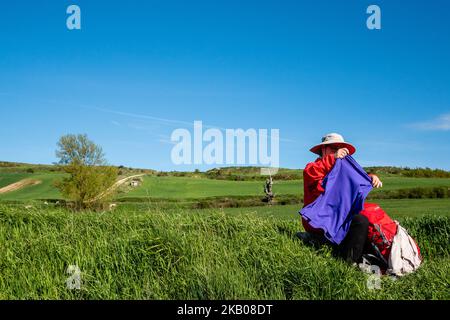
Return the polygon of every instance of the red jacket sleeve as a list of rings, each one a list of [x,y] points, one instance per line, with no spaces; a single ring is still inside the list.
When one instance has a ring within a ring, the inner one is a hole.
[[[312,163],[309,163],[304,170],[303,174],[304,180],[304,206],[305,206],[315,201],[315,200],[320,194],[324,192],[321,184],[326,175],[330,172],[334,165],[336,160],[334,154],[331,154],[319,159]]]

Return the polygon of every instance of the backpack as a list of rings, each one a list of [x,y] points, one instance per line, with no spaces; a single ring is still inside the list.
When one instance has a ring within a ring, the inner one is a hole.
[[[364,208],[360,213],[368,218],[369,222],[368,235],[368,240],[378,257],[382,259],[387,265],[389,258],[394,238],[397,233],[398,227],[396,222],[390,218],[384,210],[377,204],[365,203]]]
[[[420,250],[416,242],[400,224],[398,224],[398,232],[394,238],[388,262],[388,268],[387,273],[391,275],[398,276],[403,276],[413,272],[419,268],[422,262],[422,258],[420,254]]]

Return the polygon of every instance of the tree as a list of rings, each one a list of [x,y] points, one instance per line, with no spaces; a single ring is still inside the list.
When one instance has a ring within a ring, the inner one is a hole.
[[[58,148],[59,148],[56,152],[56,156],[60,159],[59,164],[65,165],[77,162],[82,165],[93,166],[99,166],[106,165],[106,160],[102,148],[89,140],[86,134],[82,135],[81,134],[77,135],[70,134],[61,137],[58,143]]]
[[[69,176],[61,181],[57,185],[63,196],[73,201],[76,209],[96,209],[103,208],[109,198],[113,193],[112,187],[116,181],[118,174],[118,169],[107,165],[104,154],[101,147],[88,139],[87,135],[67,135],[60,138],[56,154],[64,170]]]

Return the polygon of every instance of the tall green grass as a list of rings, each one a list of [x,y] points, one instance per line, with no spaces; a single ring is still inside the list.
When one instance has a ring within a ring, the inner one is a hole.
[[[449,299],[450,266],[449,249],[450,219],[446,217],[428,217],[403,220],[404,224],[417,239],[424,253],[425,263],[416,273],[395,281],[387,277],[382,279],[382,290],[370,290],[367,286],[367,275],[333,257],[330,249],[326,247],[319,250],[304,245],[293,236],[301,228],[298,220],[286,220],[249,214],[234,216],[221,211],[170,211],[166,212],[125,210],[106,213],[72,213],[62,209],[41,208],[26,210],[17,206],[0,206],[0,299]],[[78,265],[82,273],[82,289],[73,291],[67,289],[65,282],[68,277],[66,271],[69,265]]]

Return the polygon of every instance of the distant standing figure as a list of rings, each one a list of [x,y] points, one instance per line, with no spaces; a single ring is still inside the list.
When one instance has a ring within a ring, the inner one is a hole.
[[[264,191],[266,195],[266,198],[269,204],[271,205],[274,197],[273,190],[273,181],[271,176],[268,180],[267,178],[264,188]]]

